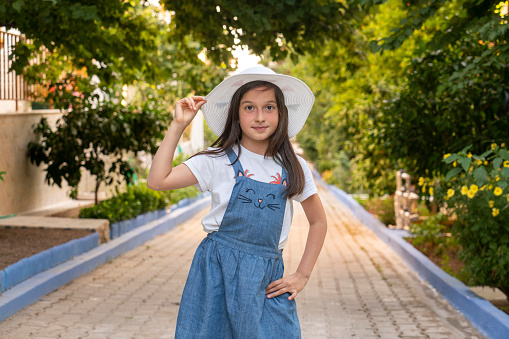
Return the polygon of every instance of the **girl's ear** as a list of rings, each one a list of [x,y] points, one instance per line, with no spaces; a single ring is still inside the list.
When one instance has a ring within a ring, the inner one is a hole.
[[[285,178],[282,183],[282,185],[287,186],[287,181]]]
[[[245,175],[241,172],[243,171],[238,171],[238,176],[240,177]]]

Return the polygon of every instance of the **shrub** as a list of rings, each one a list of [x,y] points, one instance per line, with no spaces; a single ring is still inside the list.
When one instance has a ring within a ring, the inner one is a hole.
[[[393,196],[383,196],[385,197],[371,198],[367,200],[356,199],[363,207],[371,213],[375,215],[380,221],[386,225],[395,225],[395,221],[394,200]]]
[[[422,245],[428,243],[437,247],[437,255],[441,255],[446,248],[456,245],[456,239],[450,235],[450,227],[449,227],[443,223],[447,220],[447,217],[440,213],[427,217],[422,223],[412,223],[410,226],[410,232],[415,236],[413,242],[416,245]]]
[[[134,218],[139,215],[147,212],[154,211],[166,208],[171,204],[175,204],[182,199],[186,198],[190,198],[198,195],[198,191],[193,187],[189,187],[182,189],[170,191],[155,191],[150,189],[144,184],[140,184],[135,186],[128,186],[125,192],[121,193],[117,192],[117,196],[103,201],[97,205],[81,209],[79,216],[81,218],[97,218],[108,219],[111,224],[115,222]]]
[[[407,240],[426,255],[446,272],[464,282],[468,283],[468,277],[463,269],[464,263],[460,261],[457,254],[460,249],[457,238],[451,232],[452,224],[445,215],[439,213],[430,216],[421,222],[415,222],[410,225],[410,231],[414,237]]]
[[[496,287],[509,296],[509,191],[508,187],[509,179],[509,151],[492,143],[491,149],[480,155],[474,155],[468,152],[469,146],[457,154],[448,154],[444,156],[444,161],[452,167],[444,179],[438,181],[434,186],[434,194],[437,202],[444,204],[455,213],[456,217],[453,230],[461,247],[460,257],[465,264],[465,270],[470,278],[469,284]]]

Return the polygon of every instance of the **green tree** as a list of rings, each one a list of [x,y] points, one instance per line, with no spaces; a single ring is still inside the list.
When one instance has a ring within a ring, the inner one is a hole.
[[[509,71],[507,64],[493,63],[489,65],[480,65],[471,70],[464,71],[469,62],[490,49],[488,44],[479,44],[477,34],[465,37],[443,50],[439,50],[414,59],[407,74],[408,84],[383,107],[384,114],[380,125],[385,127],[386,132],[379,142],[385,144],[386,148],[391,150],[390,156],[395,159],[403,159],[414,175],[429,176],[433,173],[445,173],[445,167],[441,155],[446,153],[460,151],[465,145],[472,144],[472,152],[481,153],[489,144],[507,142],[509,135]]]
[[[207,52],[215,62],[225,59],[225,51],[228,58],[232,46],[246,45],[256,54],[261,55],[268,46],[272,59],[282,59],[288,55],[292,55],[295,61],[297,55],[313,50],[322,44],[327,39],[341,40],[348,39],[350,30],[349,23],[359,12],[357,6],[350,6],[348,2],[343,2],[331,0],[320,1],[312,0],[289,0],[285,1],[271,0],[263,0],[254,2],[225,0],[210,2],[198,0],[185,1],[179,0],[161,0],[167,9],[174,12],[175,30],[175,38],[179,38],[191,34],[193,40],[200,42],[207,48]]]
[[[144,6],[144,2],[139,0],[125,1],[87,1],[53,0],[49,1],[21,0],[10,1],[2,0],[0,4],[0,25],[10,28],[18,28],[30,41],[17,45],[13,54],[15,61],[12,67],[19,73],[28,65],[30,59],[38,53],[43,45],[49,52],[64,56],[78,69],[85,67],[89,75],[96,74],[103,80],[108,82],[110,77],[120,74],[127,78],[133,78],[136,73],[141,71],[147,76],[160,72],[152,61],[158,53],[161,43],[167,35],[161,35],[161,20],[155,15],[152,6]]]
[[[340,187],[348,192],[365,192],[375,194],[381,194],[394,191],[395,185],[395,172],[401,164],[387,157],[389,151],[377,139],[384,133],[378,123],[382,117],[381,105],[405,84],[404,72],[405,66],[410,63],[415,42],[412,39],[405,43],[407,48],[396,51],[388,51],[383,54],[370,52],[369,42],[380,35],[389,34],[392,25],[396,24],[403,13],[400,3],[396,1],[390,1],[370,13],[355,26],[356,30],[348,44],[330,40],[313,53],[309,53],[297,63],[286,62],[281,68],[282,72],[288,70],[309,84],[316,96],[316,102],[305,127],[297,139],[309,158],[316,163],[319,170],[330,170],[345,162],[341,159],[346,155],[351,166],[351,176],[346,181],[340,178],[346,171],[333,172]]]
[[[286,1],[266,0],[258,2],[221,1],[217,2],[161,0],[162,8],[155,7],[143,0],[118,1],[60,0],[43,1],[33,0],[0,0],[0,25],[10,28],[17,28],[33,42],[34,49],[22,43],[17,46],[14,53],[15,61],[13,68],[20,72],[40,47],[44,46],[51,52],[66,55],[76,68],[86,67],[89,75],[96,74],[107,81],[118,72],[128,79],[133,79],[138,71],[155,78],[164,66],[153,58],[166,52],[159,47],[165,42],[185,47],[187,40],[195,41],[206,48],[206,53],[215,64],[228,66],[232,56],[231,51],[234,46],[248,45],[255,53],[260,54],[269,46],[273,58],[282,58],[290,53],[295,56],[318,46],[327,38],[340,39],[348,36],[348,22],[358,10],[357,6],[349,6],[345,2],[308,0],[300,1]],[[196,55],[190,55],[184,51],[180,53],[161,56],[170,58],[178,56],[192,62]]]
[[[86,98],[73,100],[73,109],[58,120],[56,130],[52,129],[44,117],[33,131],[42,137],[40,142],[31,142],[28,146],[29,157],[32,163],[38,165],[42,163],[46,164],[46,180],[48,184],[57,184],[60,188],[64,179],[72,189],[75,196],[81,177],[81,168],[87,170],[96,177],[95,196],[95,202],[98,203],[98,191],[102,183],[110,185],[117,179],[117,184],[124,180],[130,183],[133,176],[133,167],[128,163],[127,155],[137,155],[140,151],[154,154],[157,149],[157,142],[163,137],[170,117],[167,111],[160,108],[157,101],[148,100],[141,106],[123,106],[116,100],[99,100],[99,93],[95,93]],[[111,96],[115,93],[111,91],[101,94]],[[107,161],[111,161],[111,167],[107,166]]]
[[[353,186],[344,188],[351,191],[361,188],[370,193],[381,194],[394,192],[394,172],[400,168],[406,168],[411,174],[426,176],[443,171],[440,155],[452,151],[456,151],[473,142],[476,151],[485,147],[486,143],[507,141],[509,94],[508,88],[507,17],[495,12],[496,5],[484,6],[484,12],[474,14],[470,23],[467,19],[473,7],[471,2],[443,1],[433,16],[426,14],[428,10],[423,10],[423,22],[411,31],[401,31],[404,27],[417,6],[427,6],[438,2],[419,3],[388,1],[375,7],[373,2],[365,2],[367,15],[356,27],[349,44],[329,42],[290,67],[291,71],[307,79],[317,94],[316,104],[306,128],[298,137],[303,147],[315,162],[324,169],[338,157],[342,149],[351,157]],[[471,31],[461,31],[458,27],[468,27]],[[451,37],[444,34],[451,30],[455,32]]]

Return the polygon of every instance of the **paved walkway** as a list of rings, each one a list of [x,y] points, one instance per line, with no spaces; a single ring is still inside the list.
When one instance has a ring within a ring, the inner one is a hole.
[[[325,246],[309,283],[297,298],[303,338],[482,338],[459,313],[417,277],[392,250],[361,224],[327,191],[319,189],[328,215],[329,230]],[[173,338],[180,297],[195,248],[204,236],[199,221],[206,212],[201,212],[186,223],[119,257],[50,294],[0,324],[0,338]],[[295,270],[304,247],[308,228],[301,206],[296,204],[296,212],[285,256],[287,273]]]

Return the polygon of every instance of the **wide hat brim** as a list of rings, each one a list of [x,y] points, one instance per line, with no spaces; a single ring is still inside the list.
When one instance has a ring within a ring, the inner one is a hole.
[[[232,75],[224,80],[209,93],[205,98],[207,103],[202,106],[203,113],[206,121],[209,127],[215,135],[220,136],[224,129],[227,119],[229,106],[234,93],[243,85],[250,82],[260,80],[272,83],[280,88],[283,93],[286,105],[288,109],[288,134],[290,138],[294,136],[302,129],[314,103],[315,99],[314,95],[309,87],[302,81],[294,77],[276,73],[270,69],[265,67],[252,67],[240,73]]]

